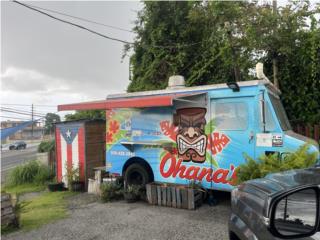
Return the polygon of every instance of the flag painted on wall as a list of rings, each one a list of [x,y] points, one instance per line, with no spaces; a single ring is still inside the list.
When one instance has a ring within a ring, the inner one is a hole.
[[[64,182],[66,187],[68,184],[67,173],[67,169],[79,169],[79,174],[80,180],[84,180],[84,130],[83,125],[79,124],[75,124],[71,125],[70,124],[66,125],[56,126],[56,151],[57,157],[56,155],[57,161],[56,170],[57,178],[58,182]]]

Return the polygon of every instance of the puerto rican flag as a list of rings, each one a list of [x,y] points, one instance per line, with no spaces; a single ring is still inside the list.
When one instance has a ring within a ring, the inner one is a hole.
[[[67,124],[63,125],[57,125],[55,134],[56,136],[56,174],[58,182],[63,182],[66,186],[68,185],[67,176],[67,167],[71,168],[71,165],[73,169],[79,168],[79,172],[80,180],[84,181],[84,146],[84,129],[82,124]]]

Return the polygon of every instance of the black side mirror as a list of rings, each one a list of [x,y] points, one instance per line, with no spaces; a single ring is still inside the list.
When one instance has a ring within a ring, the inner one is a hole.
[[[270,226],[270,230],[272,234],[280,238],[285,239],[299,238],[311,236],[317,232],[319,225],[319,187],[307,187],[293,192],[287,193],[278,198],[273,205],[271,211]]]

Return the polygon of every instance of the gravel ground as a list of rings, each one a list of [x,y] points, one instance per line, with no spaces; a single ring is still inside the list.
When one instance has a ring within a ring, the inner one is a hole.
[[[155,206],[150,205],[144,202],[140,202],[129,204],[123,201],[108,203],[102,203],[98,201],[95,196],[84,193],[71,198],[69,209],[70,213],[70,217],[44,226],[38,229],[28,232],[18,232],[5,236],[1,236],[3,240],[16,239],[30,239],[34,240],[39,239],[48,239],[52,240],[69,239],[85,240],[102,239],[113,239],[117,240],[124,239],[136,240],[171,239],[180,240],[193,239],[207,239],[218,240],[228,239],[227,227],[228,217],[230,213],[230,195],[218,193],[218,197],[220,202],[217,206],[211,207],[206,204],[194,211]]]

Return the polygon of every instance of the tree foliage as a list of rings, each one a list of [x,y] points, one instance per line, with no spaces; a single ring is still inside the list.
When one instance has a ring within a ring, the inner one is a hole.
[[[82,111],[77,111],[73,114],[67,114],[65,117],[66,121],[79,120],[87,119],[91,120],[100,119],[105,119],[105,111],[101,110],[84,110]]]
[[[45,134],[49,134],[54,132],[53,131],[54,125],[53,124],[61,121],[60,116],[54,113],[47,113],[45,117]]]
[[[275,12],[269,2],[262,3],[242,1],[237,2],[219,1],[197,2],[184,1],[174,2],[150,2],[144,2],[144,8],[139,12],[135,26],[136,38],[133,46],[126,45],[125,54],[132,48],[134,52],[130,57],[131,71],[131,81],[128,87],[128,92],[145,90],[162,89],[166,87],[169,76],[176,74],[185,76],[187,86],[199,85],[226,82],[234,79],[234,66],[241,70],[241,80],[251,80],[255,78],[253,68],[258,61],[264,62],[268,78],[273,80],[273,61],[276,61],[278,73],[279,86],[283,93],[283,102],[291,120],[315,123],[320,122],[320,95],[319,91],[320,73],[320,38],[319,21],[320,5],[313,5],[306,1],[299,1],[289,2],[284,6],[279,6]]]

